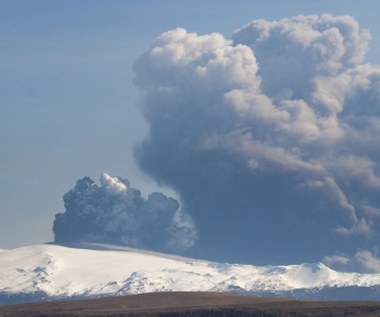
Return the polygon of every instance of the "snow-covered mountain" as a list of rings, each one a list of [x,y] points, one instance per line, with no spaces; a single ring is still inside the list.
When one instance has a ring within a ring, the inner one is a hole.
[[[299,298],[360,299],[380,299],[380,274],[366,274],[337,272],[320,263],[283,266],[259,266],[216,263],[120,247],[101,245],[85,245],[65,246],[49,244],[44,244],[0,251],[0,304],[63,298],[76,298],[132,294],[149,292],[170,291],[216,291],[268,296],[285,296]]]

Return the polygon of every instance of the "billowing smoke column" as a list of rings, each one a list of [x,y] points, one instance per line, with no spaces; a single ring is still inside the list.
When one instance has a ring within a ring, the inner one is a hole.
[[[193,250],[194,255],[220,260],[260,263],[277,263],[326,260],[331,264],[342,264],[351,257],[363,259],[372,257],[372,263],[376,263],[376,246],[379,240],[380,194],[380,67],[363,62],[371,36],[352,17],[326,15],[300,16],[278,21],[256,20],[233,33],[232,41],[219,34],[197,35],[180,28],[161,34],[135,64],[135,84],[141,89],[141,109],[150,127],[150,135],[136,151],[140,167],[158,182],[173,187],[179,192],[183,204],[193,217],[199,234],[199,241]]]
[[[120,244],[147,249],[163,251],[178,251],[186,249],[192,246],[196,238],[196,234],[190,217],[180,209],[179,203],[174,199],[157,192],[151,193],[147,199],[143,198],[139,190],[130,187],[128,180],[103,174],[100,179],[101,186],[97,185],[88,177],[78,180],[75,187],[64,195],[65,212],[56,214],[53,229],[55,236],[55,241],[60,243],[75,242],[104,242]]]

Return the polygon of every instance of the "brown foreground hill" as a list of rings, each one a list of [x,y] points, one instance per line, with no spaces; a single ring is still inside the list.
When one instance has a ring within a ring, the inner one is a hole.
[[[169,293],[155,293],[76,301],[60,301],[13,305],[0,307],[0,316],[40,317],[47,316],[126,316],[135,317],[139,316],[154,317],[240,317],[264,317],[307,316],[320,317],[324,316],[334,317],[345,316],[380,317],[380,302],[368,301],[341,301],[337,302],[329,301],[302,301],[273,298],[261,298],[218,293],[188,292],[171,292]]]

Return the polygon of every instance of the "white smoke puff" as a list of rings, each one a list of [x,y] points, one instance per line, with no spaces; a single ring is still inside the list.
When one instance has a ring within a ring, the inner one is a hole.
[[[197,234],[193,220],[187,213],[181,212],[180,210],[176,212],[174,218],[174,222],[175,226],[173,227],[174,231],[173,233],[176,239],[169,242],[168,247],[170,248],[174,248],[187,249],[193,246],[197,240]]]
[[[100,182],[103,188],[104,186],[105,190],[111,194],[117,195],[128,190],[128,185],[124,183],[116,177],[113,177],[107,174],[108,173],[103,173],[100,178]]]

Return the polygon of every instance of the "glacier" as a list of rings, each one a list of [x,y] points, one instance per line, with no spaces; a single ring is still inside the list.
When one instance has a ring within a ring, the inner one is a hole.
[[[74,299],[124,295],[168,291],[201,291],[228,292],[259,296],[276,296],[309,299],[342,299],[351,300],[368,299],[376,300],[380,299],[380,274],[370,274],[339,272],[333,270],[321,263],[308,263],[295,265],[273,266],[264,266],[218,263],[117,246],[98,244],[75,244],[71,245],[42,244],[0,251],[0,305],[8,304],[57,299]]]

